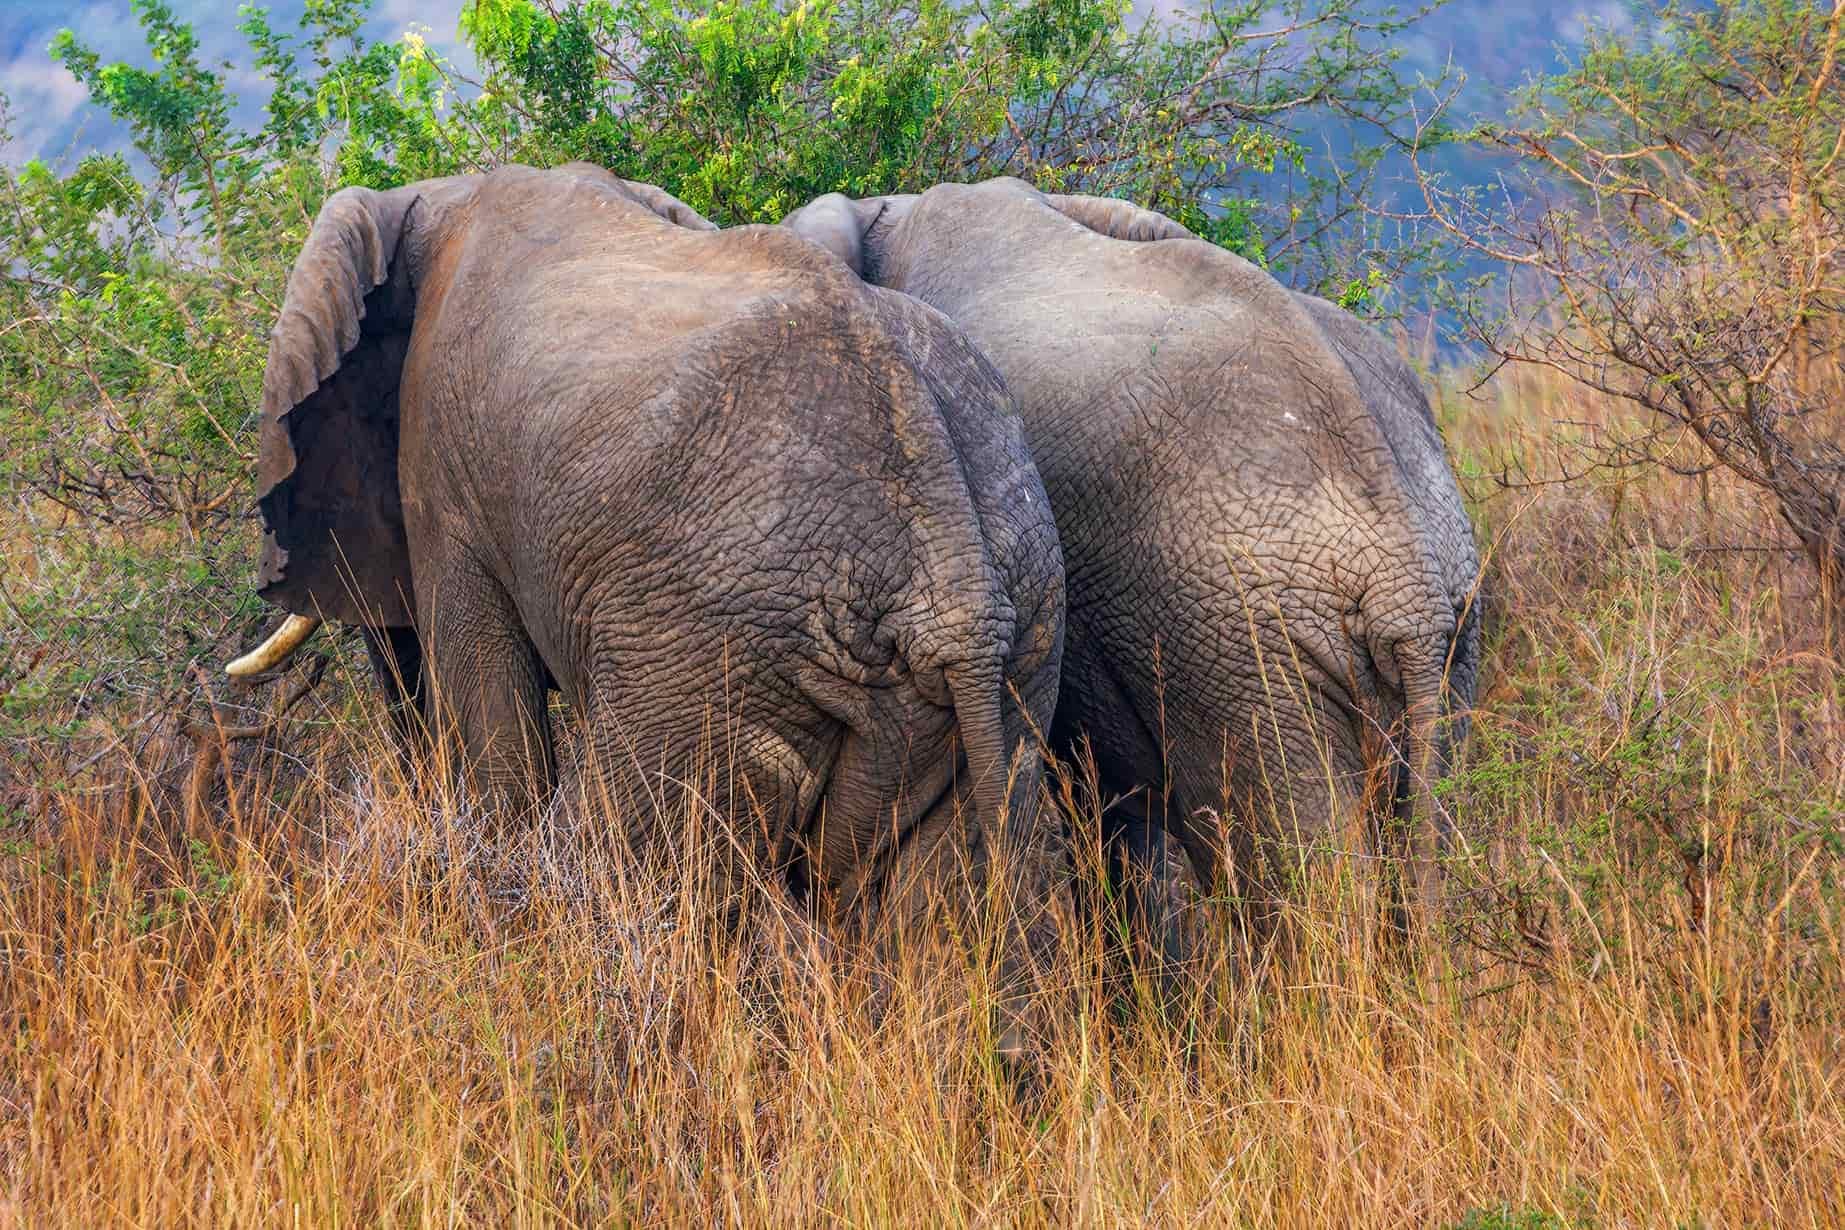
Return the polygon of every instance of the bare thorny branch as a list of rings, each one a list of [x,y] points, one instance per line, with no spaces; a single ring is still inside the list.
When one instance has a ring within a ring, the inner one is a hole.
[[[1606,36],[1592,39],[1580,64],[1527,97],[1515,122],[1479,130],[1474,139],[1522,167],[1530,206],[1510,209],[1503,198],[1451,187],[1421,156],[1436,145],[1450,94],[1419,119],[1413,162],[1424,206],[1412,219],[1444,235],[1456,251],[1501,265],[1504,304],[1490,310],[1478,287],[1450,291],[1447,306],[1464,338],[1499,362],[1542,365],[1635,406],[1662,443],[1687,431],[1715,463],[1767,490],[1831,591],[1845,576],[1845,186],[1838,151],[1845,146],[1845,104],[1834,84],[1845,1],[1807,8],[1774,0],[1722,0],[1707,10],[1659,9],[1653,49],[1637,49]]]

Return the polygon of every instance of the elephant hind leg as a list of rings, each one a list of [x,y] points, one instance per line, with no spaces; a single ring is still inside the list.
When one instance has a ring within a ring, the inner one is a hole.
[[[1113,900],[1096,903],[1111,934],[1111,951],[1118,957],[1139,948],[1162,991],[1172,990],[1167,983],[1185,961],[1179,923],[1174,910],[1169,875],[1167,836],[1172,825],[1167,817],[1151,814],[1132,797],[1120,805],[1132,811],[1126,816],[1106,815],[1104,822],[1104,885],[1085,884],[1087,896],[1096,897],[1104,887]]]
[[[1069,852],[1075,901],[1084,925],[1099,928],[1104,950],[1104,977],[1115,995],[1132,989],[1137,969],[1152,973],[1161,994],[1171,994],[1186,954],[1169,878],[1168,839],[1192,836],[1182,822],[1185,811],[1164,768],[1158,742],[1111,677],[1106,685],[1091,689],[1092,714],[1081,722],[1059,709],[1060,728],[1053,735],[1067,769],[1080,775],[1092,764],[1099,817],[1100,866],[1088,867],[1073,847]],[[1214,860],[1206,859],[1200,874],[1208,888]]]
[[[1355,942],[1365,942],[1378,911],[1379,868],[1370,807],[1365,798],[1363,760],[1330,721],[1316,730],[1297,732],[1288,744],[1272,737],[1264,746],[1254,733],[1233,749],[1239,754],[1219,753],[1218,804],[1187,818],[1187,849],[1198,867],[1214,856],[1217,876],[1237,905],[1236,918],[1251,954],[1268,953],[1291,959],[1303,943],[1302,923],[1309,921],[1318,934],[1335,915],[1359,927]],[[1188,764],[1209,764],[1210,749],[1201,743],[1184,747]],[[1200,796],[1210,787],[1206,778],[1192,786]]]
[[[553,740],[548,719],[545,666],[502,585],[474,561],[461,558],[431,568],[427,585],[419,574],[419,609],[429,613],[426,645],[427,684],[426,711],[438,740],[451,735],[461,754],[462,777],[498,816],[517,815],[547,798],[555,787],[557,774]]]

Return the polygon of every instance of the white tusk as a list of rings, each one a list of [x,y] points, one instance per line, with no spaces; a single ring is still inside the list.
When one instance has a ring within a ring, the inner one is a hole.
[[[247,678],[271,670],[285,662],[298,650],[319,625],[321,621],[317,618],[291,614],[261,645],[226,665],[225,673],[232,678]]]

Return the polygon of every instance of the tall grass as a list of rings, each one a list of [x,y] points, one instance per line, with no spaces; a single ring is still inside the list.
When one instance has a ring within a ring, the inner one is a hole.
[[[1457,861],[1448,979],[1416,982],[1365,942],[1340,884],[1307,885],[1287,956],[1248,960],[1220,903],[1193,900],[1189,920],[1205,954],[1176,1005],[1150,992],[1104,997],[1099,937],[1066,920],[1041,993],[1046,1067],[1029,1087],[1009,1079],[990,1054],[988,981],[977,963],[921,937],[884,957],[818,932],[771,890],[751,893],[732,927],[694,878],[642,876],[602,834],[616,819],[573,807],[535,829],[486,842],[466,811],[410,788],[383,738],[359,717],[282,750],[237,753],[209,808],[188,810],[158,757],[124,750],[81,782],[40,793],[0,852],[0,1013],[12,1025],[0,1071],[0,1219],[26,1224],[952,1224],[1825,1226],[1845,1223],[1845,1013],[1840,886],[1844,776],[1837,673],[1803,565],[1746,490],[1648,468],[1510,488],[1486,476],[1551,478],[1623,429],[1612,409],[1527,376],[1441,407],[1489,557],[1490,637],[1475,737],[1447,792],[1471,846]]]

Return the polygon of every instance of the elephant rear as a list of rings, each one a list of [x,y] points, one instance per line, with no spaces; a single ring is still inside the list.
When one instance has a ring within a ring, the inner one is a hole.
[[[1070,636],[1055,736],[1060,747],[1092,752],[1105,789],[1125,798],[1106,820],[1147,852],[1135,861],[1161,863],[1153,829],[1175,830],[1207,880],[1223,870],[1282,878],[1305,847],[1369,844],[1363,798],[1371,769],[1395,767],[1427,786],[1446,659],[1470,679],[1474,634],[1460,598],[1471,589],[1472,540],[1431,422],[1406,422],[1389,395],[1375,396],[1376,365],[1330,337],[1307,309],[1263,270],[1194,236],[1172,220],[1120,201],[1045,193],[1011,179],[867,200],[821,197],[785,222],[873,281],[916,296],[948,313],[993,360],[1020,401],[1057,518],[1069,571]],[[1407,755],[1376,754],[1391,727],[1409,728]],[[1287,850],[1267,859],[1248,857],[1256,844]]]
[[[912,834],[958,800],[974,805],[986,829],[1003,809],[1030,827],[1040,769],[1030,729],[1047,727],[1054,700],[1062,629],[1062,564],[1049,506],[999,377],[937,313],[842,277],[786,232],[746,228],[711,238],[728,246],[697,275],[662,280],[710,309],[680,336],[637,349],[616,320],[608,324],[606,370],[586,369],[605,392],[568,412],[530,410],[521,432],[554,432],[511,519],[533,525],[572,523],[565,532],[540,535],[530,558],[513,566],[522,609],[554,608],[534,636],[562,686],[591,717],[600,756],[639,798],[658,797],[662,749],[676,759],[703,745],[711,711],[722,710],[740,798],[756,800],[761,851],[773,861],[805,863],[804,877],[850,897],[873,885],[865,871],[899,855]],[[633,299],[666,292],[643,283],[624,290]]]
[[[522,817],[556,785],[546,690],[555,684],[576,702],[619,819],[639,850],[669,848],[701,816],[728,819],[726,850],[805,872],[829,899],[875,907],[898,886],[992,865],[986,854],[1030,821],[1039,769],[1029,730],[1049,723],[1062,633],[1062,563],[1043,490],[1000,382],[944,320],[869,289],[791,233],[760,227],[719,233],[670,195],[581,164],[548,172],[515,167],[379,192],[350,188],[327,201],[296,264],[271,343],[262,424],[263,594],[298,617],[251,659],[267,670],[323,616],[365,625],[375,643],[406,647],[429,724],[496,817]]]

